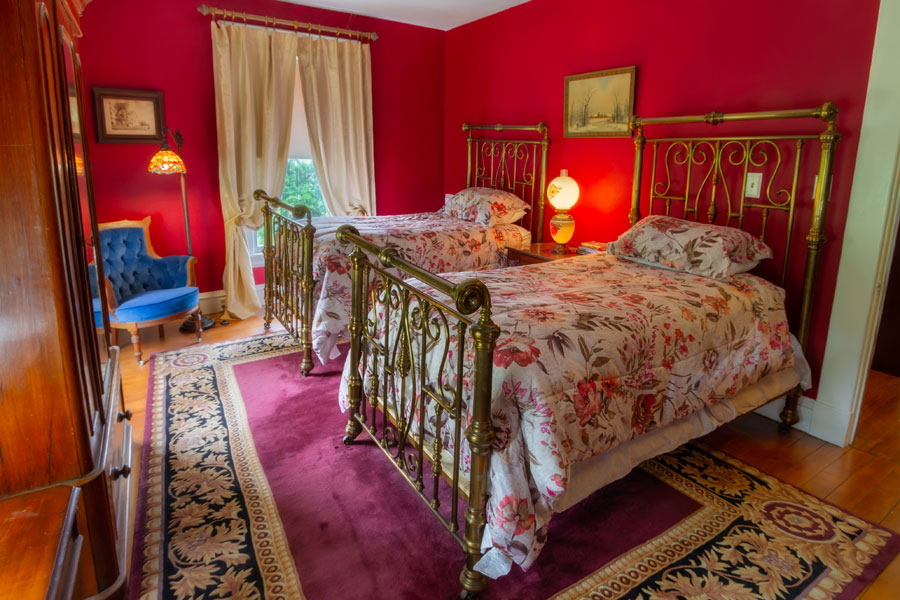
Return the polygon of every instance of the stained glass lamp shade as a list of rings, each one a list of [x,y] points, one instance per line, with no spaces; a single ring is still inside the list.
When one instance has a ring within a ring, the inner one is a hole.
[[[183,161],[177,153],[169,149],[161,149],[152,157],[148,167],[148,172],[155,174],[182,174],[186,173],[186,168]]]

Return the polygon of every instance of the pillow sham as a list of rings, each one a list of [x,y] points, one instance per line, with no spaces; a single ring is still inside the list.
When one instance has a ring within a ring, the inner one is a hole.
[[[492,226],[498,224],[512,224],[523,218],[529,205],[514,194],[506,191],[485,187],[469,187],[459,192],[446,200],[442,210],[445,215],[470,221],[485,226]]]
[[[637,259],[649,263],[714,279],[727,279],[732,275],[748,271],[756,267],[761,260],[772,257],[772,251],[767,245],[747,232],[731,227],[694,222],[661,215],[652,215],[641,220],[617,239],[607,245],[607,251],[616,256],[627,259]]]

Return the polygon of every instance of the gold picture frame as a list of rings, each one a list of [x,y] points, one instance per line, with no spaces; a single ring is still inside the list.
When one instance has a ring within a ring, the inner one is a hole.
[[[564,137],[631,137],[629,122],[634,113],[634,93],[636,66],[625,67],[569,76],[565,76]]]

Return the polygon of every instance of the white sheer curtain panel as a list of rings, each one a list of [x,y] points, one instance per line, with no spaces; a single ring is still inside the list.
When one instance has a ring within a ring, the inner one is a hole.
[[[297,48],[300,77],[313,162],[327,208],[332,215],[375,215],[374,159],[370,46],[365,43],[309,36],[299,37]]]
[[[263,224],[262,206],[253,199],[252,193],[259,188],[276,197],[281,195],[285,177],[290,139],[293,92],[296,74],[297,38],[296,34],[238,25],[220,26],[212,22],[212,34],[218,144],[220,195],[225,227],[226,263],[223,279],[227,312],[241,320],[254,314],[261,308],[258,300],[245,230],[258,230]]]

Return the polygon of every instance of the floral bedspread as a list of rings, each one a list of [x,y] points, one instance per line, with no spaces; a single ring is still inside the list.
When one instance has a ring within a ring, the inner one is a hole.
[[[505,260],[504,248],[508,245],[515,247],[531,243],[527,230],[514,225],[497,225],[488,227],[435,212],[389,216],[361,217],[327,217],[312,219],[316,229],[313,246],[313,277],[317,281],[312,297],[316,303],[312,323],[313,350],[322,362],[337,356],[336,342],[341,334],[345,334],[351,312],[351,280],[349,256],[350,248],[336,239],[336,231],[341,225],[351,224],[365,237],[377,245],[396,247],[402,257],[434,273],[493,268]]]
[[[572,466],[607,449],[729,397],[769,373],[794,366],[794,359],[784,306],[784,290],[751,274],[735,275],[729,283],[628,262],[602,252],[553,262],[484,272],[444,275],[452,281],[477,276],[490,288],[495,322],[502,328],[494,354],[492,416],[496,437],[490,465],[490,494],[484,546],[488,551],[478,568],[493,576],[507,572],[514,561],[527,570],[545,543],[548,524],[558,498],[566,490]],[[470,355],[465,360],[463,386],[470,395],[475,377]],[[437,373],[438,358],[427,356],[430,372]],[[469,466],[468,445],[464,443],[462,465]],[[347,406],[344,383],[340,400],[343,409]],[[452,381],[452,372],[434,376]]]

